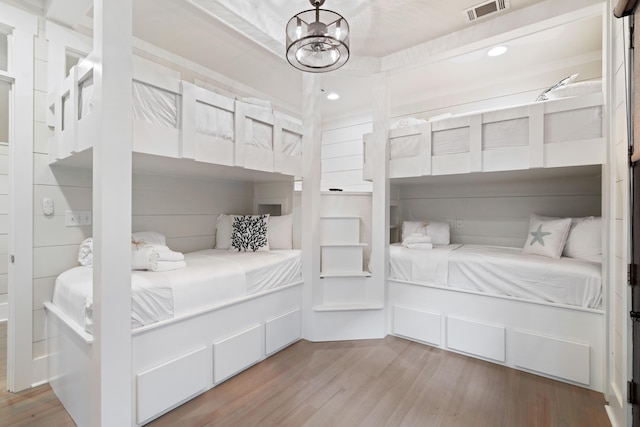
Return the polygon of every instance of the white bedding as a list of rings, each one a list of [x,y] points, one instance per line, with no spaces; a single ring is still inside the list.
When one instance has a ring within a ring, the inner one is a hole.
[[[299,250],[278,250],[259,252],[230,252],[226,250],[209,249],[185,254],[186,268],[164,272],[132,271],[132,309],[131,320],[132,329],[162,320],[178,317],[262,291],[286,285],[301,280],[301,256]],[[65,271],[56,280],[52,302],[75,321],[86,331],[92,333],[92,268],[80,266]]]
[[[428,250],[413,250],[392,244],[390,248],[390,278],[414,282],[420,282],[485,293],[592,308],[600,308],[602,299],[601,264],[565,257],[554,259],[537,255],[523,254],[520,248],[473,245],[450,245]]]

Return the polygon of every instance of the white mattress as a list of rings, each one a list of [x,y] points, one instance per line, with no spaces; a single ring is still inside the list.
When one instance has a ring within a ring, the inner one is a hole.
[[[260,252],[230,252],[226,250],[209,249],[185,254],[186,268],[166,272],[132,271],[132,309],[131,320],[132,329],[162,320],[178,317],[266,290],[293,283],[301,279],[301,255],[299,250],[276,250]],[[86,331],[92,333],[92,267],[75,267],[64,272],[56,279],[52,302]]]
[[[523,254],[520,248],[473,245],[450,245],[429,250],[412,250],[393,244],[390,248],[390,277],[411,282],[421,282],[454,288],[533,300],[593,308],[600,308],[602,299],[601,264],[566,257],[555,259],[537,255]]]

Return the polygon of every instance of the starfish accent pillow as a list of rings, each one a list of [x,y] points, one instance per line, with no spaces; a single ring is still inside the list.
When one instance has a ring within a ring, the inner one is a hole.
[[[533,213],[530,218],[527,236],[523,250],[523,253],[535,254],[553,258],[560,258],[568,236],[571,225],[571,218],[553,219],[546,219]]]

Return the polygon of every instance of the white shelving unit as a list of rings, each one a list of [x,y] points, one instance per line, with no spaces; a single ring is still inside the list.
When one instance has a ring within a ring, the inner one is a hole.
[[[334,277],[366,277],[370,276],[369,272],[363,269],[363,250],[368,245],[360,242],[360,217],[337,216],[333,217],[321,217],[321,278]]]
[[[323,312],[374,310],[383,308],[381,303],[373,303],[370,298],[369,281],[371,274],[363,267],[364,253],[367,244],[361,242],[360,233],[361,218],[357,216],[326,216],[321,218],[321,236],[320,240],[321,254],[321,297],[314,306],[314,311]]]

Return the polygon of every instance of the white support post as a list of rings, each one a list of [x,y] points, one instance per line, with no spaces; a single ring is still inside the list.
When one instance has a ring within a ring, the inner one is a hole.
[[[304,305],[303,338],[314,340],[314,333],[313,315],[312,306],[321,299],[320,272],[320,209],[321,147],[321,116],[320,109],[321,79],[320,75],[304,73],[303,78],[303,135],[302,139],[303,151],[303,174],[301,206],[302,229],[301,244],[303,256]]]
[[[94,227],[93,302],[94,312],[92,368],[92,426],[124,426],[133,424],[132,402],[131,303],[131,277],[130,240],[131,236],[132,90],[132,0],[96,0],[94,6],[94,51],[96,55],[94,71],[94,97],[98,122],[98,131],[93,150],[93,195]]]
[[[13,84],[9,123],[9,167],[10,187],[9,192],[11,199],[9,206],[9,241],[8,292],[9,311],[7,335],[7,387],[9,391],[16,392],[32,387],[33,369],[33,228],[33,156],[34,98],[33,74],[34,62],[34,38],[38,30],[36,17],[9,6],[0,3],[0,23],[13,27],[9,49],[9,72],[15,79]]]
[[[386,305],[386,282],[388,275],[388,253],[390,220],[389,215],[389,194],[390,190],[388,165],[389,161],[388,136],[389,122],[389,99],[385,73],[379,73],[374,76],[373,97],[374,101],[373,108],[373,145],[372,152],[373,169],[372,218],[372,249],[371,254],[372,276],[372,288],[374,300],[379,301]],[[385,313],[389,310],[387,306]]]

